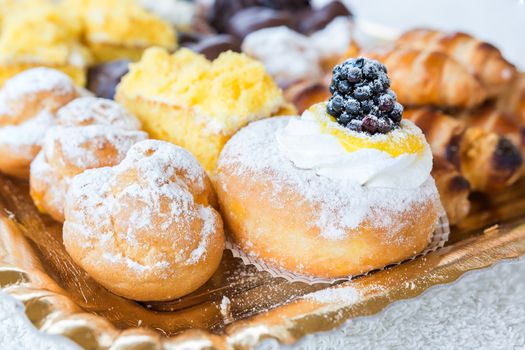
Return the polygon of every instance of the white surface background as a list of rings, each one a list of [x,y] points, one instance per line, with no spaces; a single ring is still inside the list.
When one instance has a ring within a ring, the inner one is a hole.
[[[525,70],[525,0],[403,0],[344,0],[353,10],[357,19],[361,18],[403,30],[415,27],[425,27],[436,28],[449,31],[464,31],[474,35],[497,46],[508,60]],[[328,0],[314,0],[321,2]]]
[[[492,269],[474,273],[453,285],[431,290],[419,298],[395,304],[377,316],[353,320],[341,329],[318,335],[310,336],[293,347],[301,349],[331,349],[348,348],[371,349],[416,349],[423,348],[458,349],[525,349],[525,260],[514,264],[501,264]],[[415,26],[427,26],[451,30],[463,30],[471,33],[498,46],[507,58],[525,70],[525,5],[523,0],[457,0],[453,1],[381,0],[349,0],[356,15],[370,21],[382,23],[396,28],[405,29]],[[0,293],[0,350],[22,350],[77,349],[74,345],[66,340],[37,333],[22,314],[22,307],[11,298]],[[276,345],[271,342],[260,345],[260,349],[276,349]]]

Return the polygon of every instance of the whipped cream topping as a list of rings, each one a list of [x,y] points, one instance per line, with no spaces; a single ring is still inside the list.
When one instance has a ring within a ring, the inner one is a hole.
[[[319,121],[319,117],[307,109],[300,118],[294,118],[290,120],[286,127],[278,131],[276,135],[280,152],[298,168],[314,170],[318,175],[330,178],[354,181],[363,186],[403,189],[410,189],[419,187],[429,178],[432,165],[432,152],[421,131],[412,122],[404,120],[401,123],[401,129],[396,129],[387,134],[368,135],[351,131],[330,120],[328,116],[320,116],[326,120]],[[413,135],[420,139],[423,145],[422,151],[415,153],[405,153],[395,156],[378,148],[362,148],[352,152],[348,151],[334,134],[323,131],[323,123],[329,123],[330,128],[334,128],[353,137],[363,137],[378,141],[387,141],[391,138],[397,142],[403,142],[402,138],[408,135]]]

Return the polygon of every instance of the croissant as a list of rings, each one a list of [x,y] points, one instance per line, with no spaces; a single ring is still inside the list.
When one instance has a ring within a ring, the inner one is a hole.
[[[497,102],[497,107],[500,111],[508,114],[513,117],[516,122],[520,125],[525,125],[525,73],[521,73],[514,81],[505,91],[499,98]]]
[[[431,105],[449,108],[470,108],[480,104],[487,97],[487,93],[477,78],[458,62],[444,53],[433,51],[424,51],[407,47],[395,47],[392,46],[364,53],[364,55],[382,62],[388,69],[392,82],[392,88],[396,93],[401,104],[412,106]]]
[[[424,133],[431,147],[434,156],[450,162],[459,168],[460,166],[460,159],[459,150],[462,139],[467,128],[465,122],[431,108],[409,108],[404,111],[403,118],[413,121]]]
[[[398,39],[397,43],[402,46],[408,46],[415,49],[421,50],[438,51],[452,57],[473,72],[480,80],[487,90],[490,96],[498,95],[516,76],[517,72],[516,67],[504,59],[501,53],[497,48],[490,44],[479,40],[467,34],[459,32],[450,34],[432,30],[422,29],[415,29],[405,33]]]
[[[470,202],[468,197],[470,193],[470,185],[466,178],[461,175],[454,165],[442,158],[438,157],[434,159],[432,174],[436,182],[441,201],[449,219],[449,223],[453,225],[458,223],[462,219],[467,216],[470,210]]]
[[[525,125],[521,126],[512,115],[499,110],[495,104],[491,103],[482,106],[473,110],[464,111],[458,115],[469,127],[479,128],[488,132],[492,132],[505,137],[521,150],[524,155],[525,153]]]
[[[506,137],[479,127],[470,127],[463,121],[438,111],[429,108],[407,109],[404,114],[405,118],[411,120],[419,126],[425,134],[435,157],[441,157],[453,163],[464,177],[469,181],[473,190],[484,192],[491,192],[500,190],[512,184],[521,176],[523,160],[521,153],[517,146]]]

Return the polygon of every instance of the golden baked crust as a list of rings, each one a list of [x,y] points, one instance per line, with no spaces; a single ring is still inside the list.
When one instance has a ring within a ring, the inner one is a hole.
[[[82,97],[72,101],[58,111],[56,117],[56,126],[48,130],[42,144],[42,150],[30,165],[30,194],[35,204],[40,211],[48,214],[57,221],[64,222],[64,209],[66,193],[73,177],[88,169],[98,168],[106,166],[113,166],[122,161],[130,147],[137,142],[147,139],[148,135],[144,132],[138,131],[140,124],[137,119],[114,101],[91,97]]]
[[[194,157],[187,151],[167,142],[148,140],[137,143],[131,148],[123,162],[117,166],[88,170],[73,179],[66,202],[66,219],[63,232],[65,247],[74,260],[96,280],[114,293],[135,300],[167,300],[176,298],[192,292],[206,282],[216,270],[221,260],[224,243],[224,236],[221,217],[213,207],[217,202],[209,179]]]
[[[404,33],[398,40],[397,44],[410,47],[421,50],[432,51],[438,51],[450,56],[475,73],[491,96],[500,94],[517,76],[517,68],[504,59],[500,51],[495,47],[487,42],[483,42],[465,33],[458,32],[452,33],[445,33],[433,30],[423,29],[414,29]]]
[[[47,128],[51,127],[54,123],[55,118],[54,113],[61,107],[78,96],[78,92],[70,78],[61,72],[46,68],[36,68],[24,72],[14,77],[8,81],[0,92],[0,171],[13,176],[25,178],[29,176],[29,164],[39,151]]]
[[[419,50],[408,47],[397,47],[393,46],[363,53],[365,56],[378,60],[386,66],[392,81],[392,88],[396,93],[400,103],[410,106],[432,105],[453,108],[470,108],[478,105],[486,99],[487,93],[484,87],[474,75],[458,62],[446,54],[440,52]]]
[[[244,250],[270,263],[298,273],[326,277],[340,277],[362,273],[397,262],[421,252],[428,244],[439,214],[439,201],[435,184],[431,178],[420,187],[409,194],[405,191],[388,190],[371,188],[365,192],[344,192],[352,189],[337,181],[321,177],[310,171],[296,168],[279,154],[274,137],[275,131],[285,126],[288,118],[274,118],[253,123],[240,131],[228,142],[221,155],[216,180],[216,188],[226,226],[236,243]],[[357,226],[344,223],[348,218],[346,210],[352,210],[352,201],[360,206],[371,204],[364,218]],[[384,198],[385,205],[371,202],[361,196]],[[339,231],[337,235],[325,232],[331,226]],[[397,203],[398,207],[387,207]],[[352,198],[354,194],[359,198]]]

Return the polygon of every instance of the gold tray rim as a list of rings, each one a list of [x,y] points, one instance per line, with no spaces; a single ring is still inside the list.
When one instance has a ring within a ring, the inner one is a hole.
[[[102,317],[84,312],[76,304],[60,291],[60,287],[48,276],[36,269],[38,262],[28,241],[12,219],[7,216],[0,218],[0,289],[23,303],[26,315],[36,328],[45,333],[64,336],[86,349],[171,349],[175,347],[198,349],[212,349],[223,350],[252,348],[265,339],[272,338],[283,344],[292,344],[307,334],[334,329],[351,318],[376,314],[393,302],[416,297],[431,287],[451,283],[467,272],[488,267],[501,260],[516,259],[525,254],[525,217],[512,224],[496,225],[480,232],[473,237],[465,239],[424,256],[389,269],[329,288],[352,287],[359,291],[362,297],[356,304],[324,303],[301,298],[284,304],[259,315],[229,324],[221,336],[204,330],[189,330],[172,337],[164,337],[152,330],[142,328],[118,329]],[[19,264],[8,263],[8,252],[12,251],[16,248]],[[34,284],[36,274],[36,280],[46,279],[47,288],[43,289]]]

